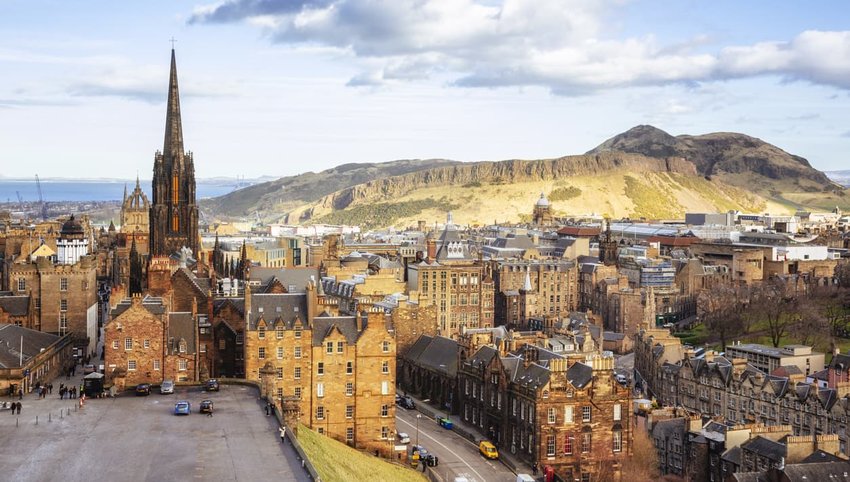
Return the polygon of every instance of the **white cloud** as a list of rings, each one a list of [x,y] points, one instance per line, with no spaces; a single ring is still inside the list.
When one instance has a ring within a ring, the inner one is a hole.
[[[554,92],[569,95],[620,87],[702,82],[774,74],[787,81],[806,81],[850,90],[850,32],[805,31],[790,40],[766,41],[751,45],[726,47],[714,52],[705,52],[711,39],[703,34],[676,44],[660,45],[652,35],[619,39],[606,37],[606,15],[624,0],[504,0],[500,3],[471,0],[235,0],[197,8],[189,23],[216,23],[244,21],[261,26],[275,43],[299,45],[314,45],[344,50],[363,60],[365,71],[352,78],[348,85],[376,84],[427,78],[437,71],[450,74],[455,85],[488,87],[509,86],[543,86]]]

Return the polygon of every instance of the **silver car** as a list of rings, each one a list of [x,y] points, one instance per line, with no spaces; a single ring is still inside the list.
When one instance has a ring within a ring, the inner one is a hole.
[[[174,382],[171,380],[166,380],[161,383],[160,388],[160,393],[163,394],[173,394],[174,392]]]

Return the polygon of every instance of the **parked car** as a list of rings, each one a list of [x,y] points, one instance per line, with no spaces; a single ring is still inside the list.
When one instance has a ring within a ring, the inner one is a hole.
[[[499,453],[495,446],[490,442],[485,440],[479,443],[479,451],[481,455],[488,459],[494,460],[499,458]]]
[[[205,386],[205,391],[219,391],[219,382],[215,379],[210,379],[206,381]]]
[[[437,419],[438,424],[442,427],[448,430],[452,429],[453,427],[453,422],[447,417],[441,417]]]
[[[399,432],[397,435],[399,444],[406,444],[410,443],[410,439],[408,434],[404,432]]]
[[[629,381],[628,382],[628,378],[625,375],[621,374],[616,374],[615,377],[616,381],[623,385],[627,385]]]
[[[175,404],[174,413],[176,415],[191,415],[191,407],[190,402],[186,401],[180,401]]]
[[[145,396],[150,395],[151,389],[151,388],[150,384],[146,383],[141,383],[143,384],[138,384],[135,389],[135,391],[136,395],[141,396]]]
[[[160,388],[160,393],[163,394],[173,394],[174,392],[174,382],[170,380],[166,380],[161,383]]]
[[[411,410],[415,408],[415,404],[412,398],[406,395],[402,397],[397,396],[396,400],[396,404],[402,408]]]
[[[203,400],[200,404],[200,408],[199,412],[202,413],[212,413],[214,409],[214,406],[213,401],[209,400]]]
[[[83,368],[83,374],[86,375],[90,374],[96,371],[95,365],[91,364],[85,364]]]

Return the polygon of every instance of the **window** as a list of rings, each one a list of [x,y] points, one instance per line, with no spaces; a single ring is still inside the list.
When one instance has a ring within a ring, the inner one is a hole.
[[[301,358],[301,347],[299,346],[295,346],[294,349],[294,358],[299,359]]]
[[[60,278],[60,291],[67,291],[68,289],[68,279],[63,277],[64,278]]]
[[[387,404],[381,406],[381,417],[388,417],[389,415],[389,408]]]
[[[188,368],[188,364],[187,360],[183,359],[182,359],[178,361],[178,370],[181,371],[186,371]]]
[[[388,374],[389,372],[389,362],[387,361],[383,361],[381,367],[382,374]]]
[[[383,395],[387,395],[390,393],[389,382],[387,381],[382,381],[381,384],[381,394]]]
[[[264,325],[260,325],[258,328],[258,339],[265,339],[265,335],[266,329]]]
[[[62,311],[59,315],[60,333],[62,335],[66,334],[67,330],[67,313],[63,312]]]
[[[282,380],[283,378],[283,368],[281,367],[277,367],[276,370],[276,377],[278,380]]]
[[[390,350],[390,342],[388,341],[383,341],[382,344],[382,352],[384,353],[388,353]]]
[[[226,341],[224,338],[220,338],[219,341],[219,350],[226,350]]]
[[[320,375],[324,375],[324,363],[322,362],[318,362],[317,365],[317,374]]]
[[[284,355],[284,351],[283,347],[277,347],[276,352],[277,359],[282,359]]]
[[[278,399],[283,398],[283,388],[279,387],[277,388],[276,389],[276,398]]]
[[[241,345],[243,344],[244,340],[244,334],[242,331],[238,331],[236,335],[236,344]]]
[[[619,404],[614,404],[613,409],[613,420],[616,421],[621,421],[622,417],[621,408],[621,404],[617,403]]]
[[[258,358],[261,359],[265,359],[265,347],[259,347],[258,350]]]
[[[564,442],[563,453],[566,455],[571,455],[573,452],[573,439],[572,435],[568,433],[569,434],[566,434],[564,438]]]
[[[582,409],[582,421],[588,423],[586,422],[591,422],[591,407],[589,406],[583,406]]]
[[[554,424],[556,421],[556,415],[555,410],[557,410],[553,407],[549,407],[548,410],[547,418],[547,422],[550,424]],[[554,446],[554,441],[553,444]]]
[[[302,333],[300,329],[296,329],[294,333],[294,337],[297,339],[300,339],[301,337],[301,333]]]
[[[60,311],[67,311],[68,307],[68,302],[66,299],[62,299],[61,301],[60,299]]]
[[[353,372],[353,363],[350,361],[349,360],[346,364],[346,373],[347,375],[351,375]]]
[[[113,340],[112,344],[112,348],[116,350],[119,349],[119,344],[118,340]]]
[[[318,406],[316,410],[316,418],[320,420],[323,420],[325,416],[324,406]]]
[[[349,442],[353,442],[354,436],[354,431],[353,427],[347,427],[346,430],[346,441]]]
[[[17,283],[18,291],[25,291],[26,289],[26,279],[24,278],[18,278]]]
[[[128,370],[131,371],[135,371],[137,366],[136,361],[137,360],[128,360]]]
[[[333,341],[329,341],[327,342],[326,343],[326,353],[331,354],[333,353],[334,345]]]
[[[574,423],[574,413],[573,406],[566,406],[565,409],[565,423],[570,423],[568,424]]]
[[[337,344],[337,353],[343,353],[344,351],[344,342],[342,341],[338,341]]]
[[[294,370],[294,379],[298,380],[299,379],[301,378],[301,367],[295,367]]]
[[[350,396],[353,395],[354,387],[353,383],[351,382],[347,382],[346,385],[345,392],[346,396]]]
[[[145,339],[143,342],[143,345],[145,349],[151,348],[150,347],[150,341],[149,339]]]
[[[381,429],[381,439],[385,439],[389,438],[389,428],[386,426],[382,426]]]
[[[185,340],[181,340],[178,345],[179,352],[182,353],[186,353],[187,351],[187,344]]]
[[[276,338],[279,340],[283,338],[284,334],[284,330],[282,326],[277,326],[275,330]]]
[[[323,397],[324,395],[324,387],[323,383],[319,382],[321,383],[317,383],[316,388],[316,393],[317,397]]]
[[[153,359],[153,369],[156,371],[160,370],[160,360],[155,359],[154,361]]]
[[[582,432],[582,440],[581,453],[589,453],[591,450],[592,440],[591,436],[591,432]]]
[[[613,430],[613,452],[622,452],[622,431],[618,430]]]
[[[299,399],[301,398],[301,387],[295,387],[293,392],[295,397]]]
[[[36,310],[40,310],[41,308],[41,299],[39,298],[35,298],[34,302],[35,304],[35,308]]]
[[[349,419],[353,418],[354,410],[354,406],[352,405],[347,405],[346,408],[345,412],[345,416],[348,420]]]
[[[133,342],[132,344],[132,339],[131,337],[127,337],[126,339],[125,337],[125,350],[132,350]]]
[[[547,444],[546,442],[547,450],[547,456],[550,457],[554,457],[556,448],[555,437],[554,435],[548,435],[547,438]]]

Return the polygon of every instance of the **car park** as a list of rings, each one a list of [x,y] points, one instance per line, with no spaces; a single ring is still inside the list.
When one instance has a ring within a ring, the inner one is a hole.
[[[219,382],[215,379],[210,379],[208,380],[207,380],[204,387],[205,391],[219,391]]]
[[[199,412],[202,413],[212,413],[214,409],[214,406],[213,401],[209,400],[204,400],[200,403],[200,407]]]
[[[186,401],[180,401],[175,404],[174,415],[191,415],[191,406],[190,402]]]
[[[150,395],[151,389],[151,388],[150,384],[146,383],[141,383],[143,384],[138,384],[135,389],[135,392],[137,396],[145,396]]]
[[[174,382],[170,380],[166,380],[161,383],[160,388],[160,393],[163,394],[173,394],[174,392]]]
[[[499,458],[499,453],[495,446],[490,442],[485,440],[479,443],[479,451],[481,455],[488,459],[494,460]]]

